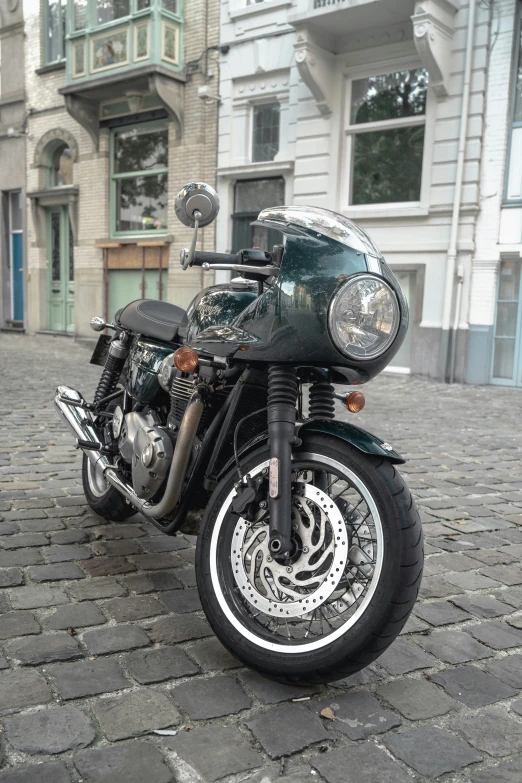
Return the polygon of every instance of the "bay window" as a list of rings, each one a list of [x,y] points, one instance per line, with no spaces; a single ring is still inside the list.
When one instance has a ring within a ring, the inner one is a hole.
[[[168,128],[167,119],[114,129],[111,135],[111,233],[115,235],[160,232],[167,232],[168,182]]]
[[[369,205],[395,203],[419,202],[421,195],[428,75],[424,68],[417,68],[352,80],[348,123],[346,129],[348,157],[351,172],[349,200],[350,205]]]

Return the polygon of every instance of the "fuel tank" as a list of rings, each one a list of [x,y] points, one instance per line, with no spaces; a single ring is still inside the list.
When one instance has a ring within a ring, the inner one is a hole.
[[[188,323],[183,336],[187,344],[191,345],[197,341],[199,336],[208,329],[212,329],[214,335],[222,334],[224,343],[232,324],[244,310],[252,304],[258,297],[257,284],[243,281],[237,283],[233,281],[226,284],[219,284],[208,288],[199,293],[191,303],[187,310]]]

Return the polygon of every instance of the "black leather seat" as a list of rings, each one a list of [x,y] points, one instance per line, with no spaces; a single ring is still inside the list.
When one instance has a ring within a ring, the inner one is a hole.
[[[179,307],[168,302],[149,299],[139,299],[130,303],[116,313],[115,322],[122,327],[145,336],[168,342],[173,341],[177,335],[179,327],[186,322],[186,311]]]

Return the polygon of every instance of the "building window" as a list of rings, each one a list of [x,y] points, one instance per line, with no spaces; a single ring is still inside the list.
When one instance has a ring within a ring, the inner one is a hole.
[[[96,25],[99,26],[113,21],[130,15],[130,0],[96,0]]]
[[[282,237],[281,233],[262,226],[251,226],[252,221],[256,220],[261,210],[270,207],[279,206],[284,203],[284,194],[285,184],[283,178],[267,178],[252,180],[241,180],[236,182],[234,197],[233,230],[232,253],[245,248],[258,247],[264,250],[271,250],[274,244],[281,243]]]
[[[519,28],[515,56],[517,64],[514,81],[509,153],[506,170],[505,202],[510,203],[522,203],[522,38],[521,21],[519,17]]]
[[[72,154],[70,149],[65,143],[61,143],[54,148],[49,157],[48,182],[48,186],[52,188],[57,187],[69,186],[73,184],[73,167]]]
[[[166,121],[147,123],[112,130],[111,139],[111,228],[113,234],[148,232],[167,232],[168,180],[168,125]]]
[[[55,63],[65,59],[66,14],[66,4],[67,0],[45,0],[44,7],[43,27],[44,35],[44,60],[45,64]]]
[[[277,102],[276,103],[264,104],[253,107],[252,159],[252,162],[273,161],[279,150],[280,120],[280,106]]]
[[[517,384],[517,380],[520,374],[520,356],[521,350],[519,302],[520,298],[520,261],[510,259],[501,261],[499,273],[497,296],[494,342],[492,377],[494,381],[510,385]]]
[[[390,203],[419,202],[421,193],[422,172],[428,75],[424,67],[352,80],[349,123],[346,132],[351,143],[351,187],[350,204],[355,205],[366,205]]]

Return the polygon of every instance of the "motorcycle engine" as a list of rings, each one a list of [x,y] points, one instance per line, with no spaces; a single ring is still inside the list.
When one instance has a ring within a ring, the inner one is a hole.
[[[113,419],[113,436],[118,439],[119,450],[123,459],[131,465],[133,489],[140,498],[152,498],[158,490],[168,474],[173,455],[173,446],[171,438],[159,424],[159,417],[153,412],[146,413],[132,412],[123,417],[121,410],[116,409]]]

